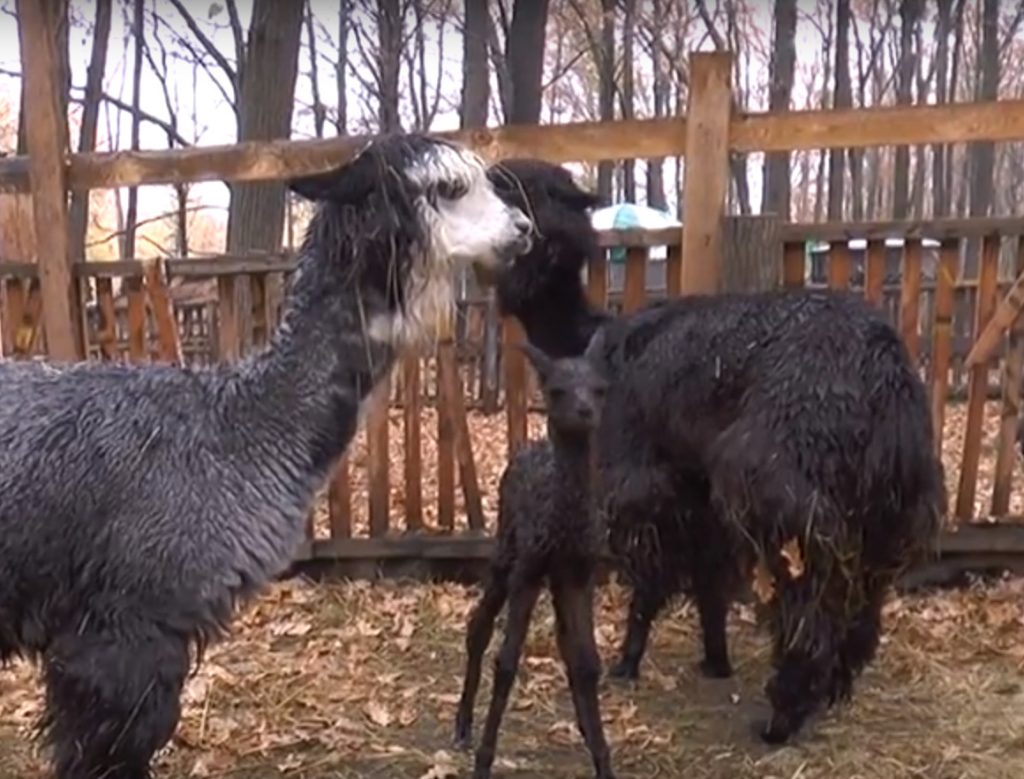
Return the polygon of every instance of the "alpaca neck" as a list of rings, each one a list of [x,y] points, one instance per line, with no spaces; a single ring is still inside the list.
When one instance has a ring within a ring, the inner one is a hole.
[[[587,300],[583,285],[559,289],[532,301],[530,305],[515,314],[522,324],[529,342],[555,358],[577,356],[583,353],[596,330],[609,319],[609,315],[592,307]]]
[[[269,346],[240,366],[243,388],[238,392],[239,412],[251,419],[255,407],[266,425],[266,444],[289,459],[297,470],[296,477],[321,479],[350,443],[357,429],[361,405],[377,384],[391,371],[396,351],[390,342],[372,337],[373,323],[388,315],[387,305],[377,293],[354,289],[340,293],[327,291],[311,273],[311,278],[299,279],[289,297],[286,312]]]
[[[596,465],[594,440],[594,433],[569,433],[559,430],[549,422],[549,438],[552,444],[556,482],[559,486],[558,498],[563,504],[566,521],[570,522],[575,518],[586,523],[590,522],[593,497],[593,488]]]

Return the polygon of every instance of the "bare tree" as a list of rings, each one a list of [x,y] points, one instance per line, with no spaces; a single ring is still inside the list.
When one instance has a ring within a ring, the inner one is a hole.
[[[834,68],[835,88],[833,104],[836,109],[849,109],[852,105],[852,93],[849,62],[849,31],[851,18],[850,0],[837,0],[836,11],[835,66]],[[841,220],[843,216],[845,173],[845,149],[832,149],[829,156],[828,220]]]
[[[140,117],[141,81],[145,43],[144,27],[145,13],[145,0],[133,0],[132,33],[134,40],[134,49],[132,95],[131,150],[140,149],[140,133],[141,121]],[[129,187],[125,229],[123,236],[121,256],[125,259],[136,256],[136,238],[138,198],[138,186]]]
[[[460,118],[462,127],[476,127],[485,126],[487,122],[490,93],[490,71],[488,60],[487,40],[489,16],[486,0],[466,0],[463,41],[463,77]]]
[[[789,111],[795,67],[795,36],[797,17],[796,0],[774,0],[774,29],[770,68],[769,109],[774,112]],[[781,219],[788,220],[790,211],[790,185],[789,154],[784,152],[766,154],[764,168],[763,211],[778,214]]]
[[[899,105],[908,105],[912,102],[914,81],[916,52],[915,53],[916,29],[920,22],[923,11],[923,0],[901,0],[900,9],[900,41],[896,101]],[[904,219],[909,215],[909,165],[910,161],[909,148],[904,145],[896,147],[893,178],[893,218]]]

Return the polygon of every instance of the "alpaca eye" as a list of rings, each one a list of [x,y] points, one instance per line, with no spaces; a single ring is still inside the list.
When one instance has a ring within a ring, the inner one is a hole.
[[[468,187],[463,182],[455,181],[442,181],[437,184],[435,188],[436,195],[441,198],[448,200],[456,200],[466,195],[468,191]]]

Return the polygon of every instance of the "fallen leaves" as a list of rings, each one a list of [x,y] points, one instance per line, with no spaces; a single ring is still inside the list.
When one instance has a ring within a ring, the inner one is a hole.
[[[804,572],[804,562],[798,539],[792,537],[789,541],[785,542],[781,548],[780,553],[786,564],[789,577],[794,580],[801,578]]]

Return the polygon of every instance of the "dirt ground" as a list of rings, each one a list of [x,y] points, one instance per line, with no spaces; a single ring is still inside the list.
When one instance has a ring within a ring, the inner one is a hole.
[[[695,674],[698,638],[693,610],[683,602],[658,623],[642,681],[634,688],[609,681],[602,682],[602,709],[619,779],[681,776],[720,779],[848,779],[901,777],[1010,779],[1024,774],[1024,580],[1008,580],[964,590],[902,597],[888,604],[888,631],[878,660],[861,680],[853,702],[822,717],[791,745],[775,750],[762,746],[752,734],[752,723],[767,712],[761,688],[767,674],[767,639],[746,607],[737,606],[729,622],[736,678],[713,682]],[[314,584],[295,579],[278,585],[237,620],[233,639],[212,649],[205,664],[186,689],[184,715],[176,739],[159,757],[158,777],[319,778],[329,777],[437,779],[467,775],[471,756],[452,750],[450,739],[463,666],[463,629],[476,587],[390,583]],[[546,595],[538,607],[498,746],[495,777],[589,777],[589,760],[576,731],[564,675],[552,638],[552,615]],[[23,663],[0,673],[0,778],[42,778],[44,765],[29,735],[41,701],[34,670]],[[620,637],[625,592],[613,582],[601,589],[597,638],[607,664]],[[490,695],[491,645],[476,711],[478,733]]]

